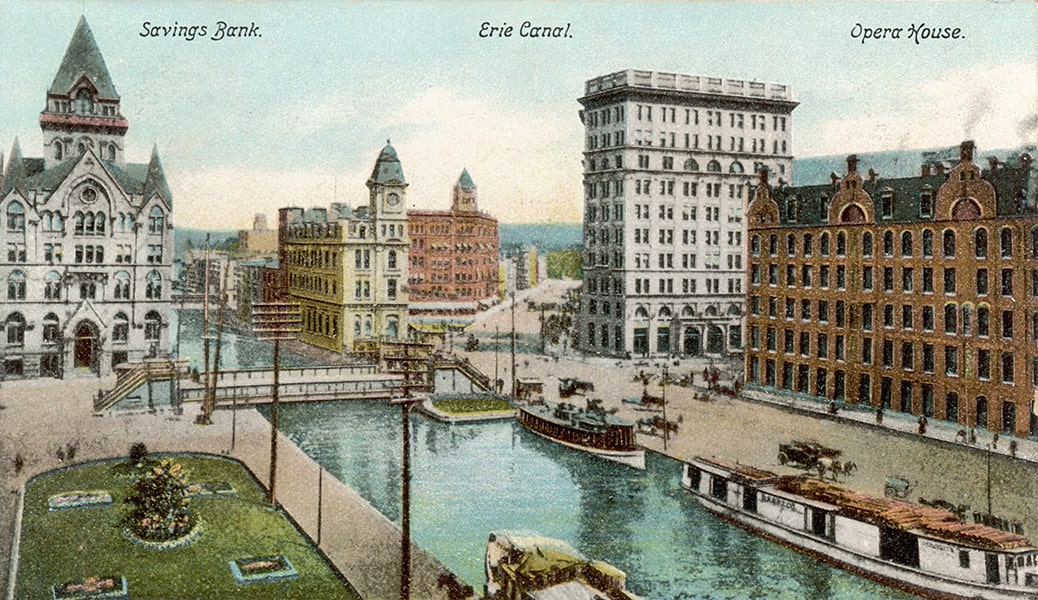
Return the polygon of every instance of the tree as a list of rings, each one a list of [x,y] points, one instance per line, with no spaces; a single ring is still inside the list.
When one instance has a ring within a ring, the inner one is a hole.
[[[149,541],[158,542],[176,539],[188,534],[193,528],[195,519],[189,504],[185,472],[180,464],[167,459],[155,464],[134,483],[132,495],[125,500],[134,507],[127,519],[126,525],[137,537]]]

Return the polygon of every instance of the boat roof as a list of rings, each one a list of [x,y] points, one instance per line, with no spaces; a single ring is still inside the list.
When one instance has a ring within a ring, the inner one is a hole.
[[[555,416],[556,406],[569,411],[578,416],[575,425],[596,425],[634,427],[634,423],[605,411],[589,411],[582,407],[569,403],[564,402],[556,403],[545,401],[539,403],[529,404],[520,408],[545,419],[572,427],[575,423],[567,419],[561,419]]]
[[[707,466],[712,466],[724,472],[730,479],[751,481],[757,484],[764,483],[777,479],[779,477],[776,473],[751,466],[738,463],[729,462],[715,457],[708,458],[702,457],[696,457],[695,461]]]
[[[878,525],[903,530],[914,530],[926,536],[957,544],[995,550],[1033,549],[1029,540],[1020,535],[978,524],[960,522],[956,515],[948,511],[884,497],[875,497],[851,491],[840,486],[804,476],[786,476],[774,481],[775,488],[807,499],[835,505],[841,515]]]
[[[603,592],[579,580],[573,580],[556,585],[540,590],[528,592],[524,593],[524,598],[528,598],[531,600],[600,600],[604,597]]]

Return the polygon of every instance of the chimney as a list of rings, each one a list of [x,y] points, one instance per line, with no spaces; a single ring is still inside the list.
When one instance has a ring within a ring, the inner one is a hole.
[[[868,172],[868,180],[871,182],[875,182],[878,176],[878,172],[873,168],[870,168]]]
[[[1030,169],[1032,162],[1032,156],[1028,153],[1024,153],[1019,156],[1019,167],[1026,171]]]
[[[832,186],[836,186],[840,178],[840,176],[835,172],[831,172],[830,177]]]
[[[857,172],[857,168],[858,160],[857,156],[852,154],[847,157],[847,175],[853,174]]]
[[[960,146],[960,162],[972,163],[975,147],[975,141],[969,140],[961,143]]]

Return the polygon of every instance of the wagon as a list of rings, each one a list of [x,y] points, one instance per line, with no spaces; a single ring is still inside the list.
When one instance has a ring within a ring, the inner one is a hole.
[[[885,488],[885,496],[892,498],[897,498],[902,499],[907,498],[916,485],[916,482],[911,482],[906,478],[898,476],[891,476],[886,479]]]
[[[808,470],[814,469],[821,458],[834,459],[841,455],[841,451],[823,446],[815,442],[794,441],[788,444],[780,444],[778,460],[781,465],[788,465]]]
[[[559,394],[560,398],[565,398],[575,394],[584,394],[590,391],[594,391],[594,386],[592,382],[569,378],[559,378]]]

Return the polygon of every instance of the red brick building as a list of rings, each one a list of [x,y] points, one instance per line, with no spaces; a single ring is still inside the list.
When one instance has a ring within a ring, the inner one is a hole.
[[[409,257],[408,285],[410,302],[409,309],[412,322],[471,322],[476,312],[496,302],[498,291],[498,266],[499,244],[497,219],[477,209],[477,189],[467,171],[463,171],[453,190],[451,210],[447,211],[409,211],[407,215],[411,249]]]
[[[925,165],[920,177],[881,179],[872,170],[863,178],[854,155],[848,158],[847,174],[821,186],[771,187],[764,172],[748,209],[748,305],[745,377],[750,388],[898,411],[1024,437],[1038,434],[1038,421],[1033,417],[1038,384],[1038,211],[1035,206],[1036,181],[1032,157],[1025,153],[1008,165],[992,158],[984,171],[974,163],[974,142],[962,143],[959,163],[946,172],[943,166]]]

